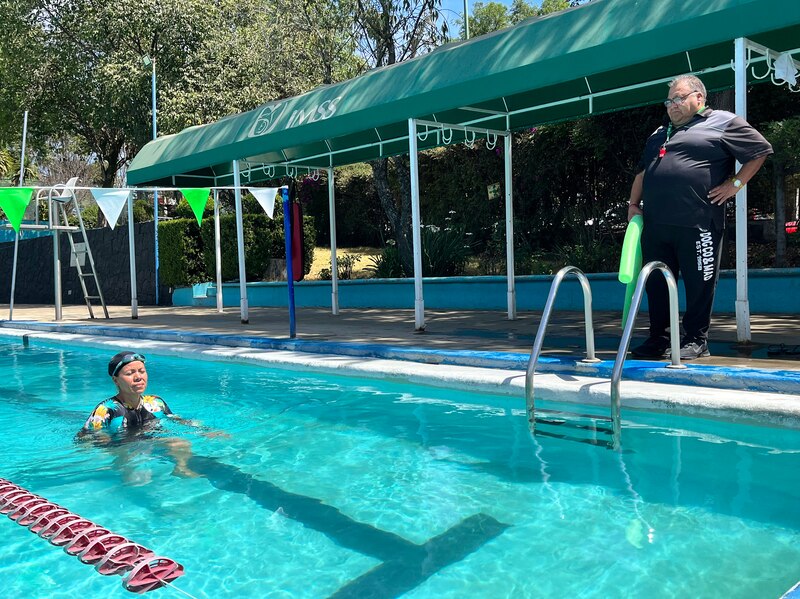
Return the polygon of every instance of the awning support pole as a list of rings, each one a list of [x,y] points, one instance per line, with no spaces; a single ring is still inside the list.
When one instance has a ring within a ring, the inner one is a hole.
[[[413,254],[415,299],[415,331],[424,331],[425,327],[423,290],[422,279],[421,234],[418,159],[418,151],[416,125],[416,120],[412,118],[408,120],[409,128],[409,148],[410,178],[412,213],[412,232]]]
[[[54,279],[54,294],[55,320],[58,321],[62,320],[62,297],[60,247],[60,240],[59,231],[57,227],[59,223],[55,204],[53,200],[49,198],[49,210],[48,210],[53,236],[53,257]]]
[[[329,202],[330,228],[331,262],[331,291],[332,315],[339,315],[338,282],[337,244],[336,233],[335,193],[334,174],[334,170],[332,167],[327,169]]]
[[[15,289],[17,269],[18,259],[19,231],[16,231],[15,236],[13,258],[13,263],[11,285],[11,290],[9,308],[9,320],[13,320],[13,314],[15,295]]]
[[[286,262],[287,284],[290,333],[290,338],[296,338],[296,312],[295,307],[293,262],[292,241],[292,206],[290,201],[288,185],[281,188],[282,200],[282,206],[284,221],[285,246]]]
[[[748,292],[747,233],[747,186],[740,189],[736,196],[736,305],[737,339],[739,343],[747,343],[751,342],[750,312]],[[747,119],[746,38],[736,38],[735,43],[735,113],[745,119]],[[737,172],[741,165],[737,163]]]
[[[128,220],[129,250],[130,275],[131,291],[131,319],[138,320],[138,299],[137,292],[136,269],[134,229],[134,223],[133,206],[135,198],[135,193],[131,193],[128,198],[128,204],[127,208]]]
[[[504,138],[504,142],[505,154],[504,158],[505,176],[505,198],[506,232],[507,276],[507,308],[509,320],[516,320],[515,264],[514,257],[514,245],[512,167],[512,137],[509,132]]]
[[[214,209],[215,252],[216,291],[216,297],[217,313],[224,313],[223,306],[222,271],[221,246],[220,218],[219,207],[219,192],[216,188],[213,193]]]
[[[13,264],[11,286],[11,292],[9,306],[9,320],[13,320],[13,314],[15,295],[15,288],[17,269],[19,237],[19,231],[16,231],[15,234]],[[25,110],[24,113],[23,126],[22,143],[20,163],[19,188],[24,185],[26,140],[27,136],[28,116],[29,111]],[[38,201],[36,205],[37,221],[38,219]]]
[[[240,290],[240,314],[241,324],[249,324],[247,289],[244,247],[242,205],[241,191],[240,170],[238,160],[233,160],[233,172],[237,237],[237,244]]]

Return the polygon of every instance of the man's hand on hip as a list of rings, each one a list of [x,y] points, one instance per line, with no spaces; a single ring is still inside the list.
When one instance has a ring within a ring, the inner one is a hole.
[[[735,196],[739,189],[735,186],[731,180],[726,180],[726,181],[710,190],[707,196],[711,204],[722,205],[730,198]]]

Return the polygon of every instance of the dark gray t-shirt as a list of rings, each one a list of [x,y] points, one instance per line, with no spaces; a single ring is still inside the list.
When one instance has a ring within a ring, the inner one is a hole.
[[[708,229],[713,225],[717,230],[724,227],[724,205],[712,205],[707,198],[708,191],[733,176],[736,160],[743,164],[755,159],[772,153],[772,148],[768,141],[743,119],[729,112],[707,108],[685,125],[674,128],[665,147],[666,153],[660,157],[659,152],[667,137],[667,126],[660,126],[648,139],[636,172],[644,171],[643,188],[643,207],[645,226],[663,224]]]

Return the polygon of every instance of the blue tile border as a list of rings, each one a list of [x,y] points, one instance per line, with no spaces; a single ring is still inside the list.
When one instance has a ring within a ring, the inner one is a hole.
[[[0,327],[24,329],[34,331],[167,341],[236,347],[246,347],[264,350],[278,350],[419,362],[429,364],[442,364],[513,370],[526,370],[529,354],[509,352],[497,352],[466,350],[440,350],[369,343],[337,342],[206,333],[178,330],[74,324],[46,323],[34,321],[14,321],[0,320]],[[623,380],[786,394],[800,394],[800,371],[688,364],[686,369],[667,369],[664,362],[628,360],[623,371]],[[596,363],[584,363],[572,358],[541,356],[537,372],[604,378],[611,377],[614,362],[607,360]]]
[[[800,581],[786,592],[780,599],[800,599]]]

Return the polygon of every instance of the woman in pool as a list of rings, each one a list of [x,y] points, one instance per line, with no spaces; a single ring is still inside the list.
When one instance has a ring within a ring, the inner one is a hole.
[[[198,426],[197,422],[181,418],[174,414],[163,399],[155,395],[145,394],[148,382],[148,376],[145,364],[146,357],[136,352],[124,351],[113,356],[108,365],[108,372],[117,389],[117,394],[97,405],[78,434],[79,438],[94,433],[107,433],[130,432],[151,427],[163,418],[169,418],[190,426]],[[199,476],[187,465],[192,455],[190,443],[186,439],[176,438],[157,439],[166,445],[168,451],[176,463],[174,474],[185,476]],[[105,434],[101,440],[107,443],[112,440]],[[217,436],[210,432],[207,436]]]
[[[143,427],[146,423],[173,415],[171,411],[164,400],[154,395],[145,395],[148,379],[144,356],[135,352],[125,351],[115,355],[108,364],[108,372],[118,391],[116,395],[98,404],[84,425],[83,432],[91,432],[105,429],[110,432]]]

